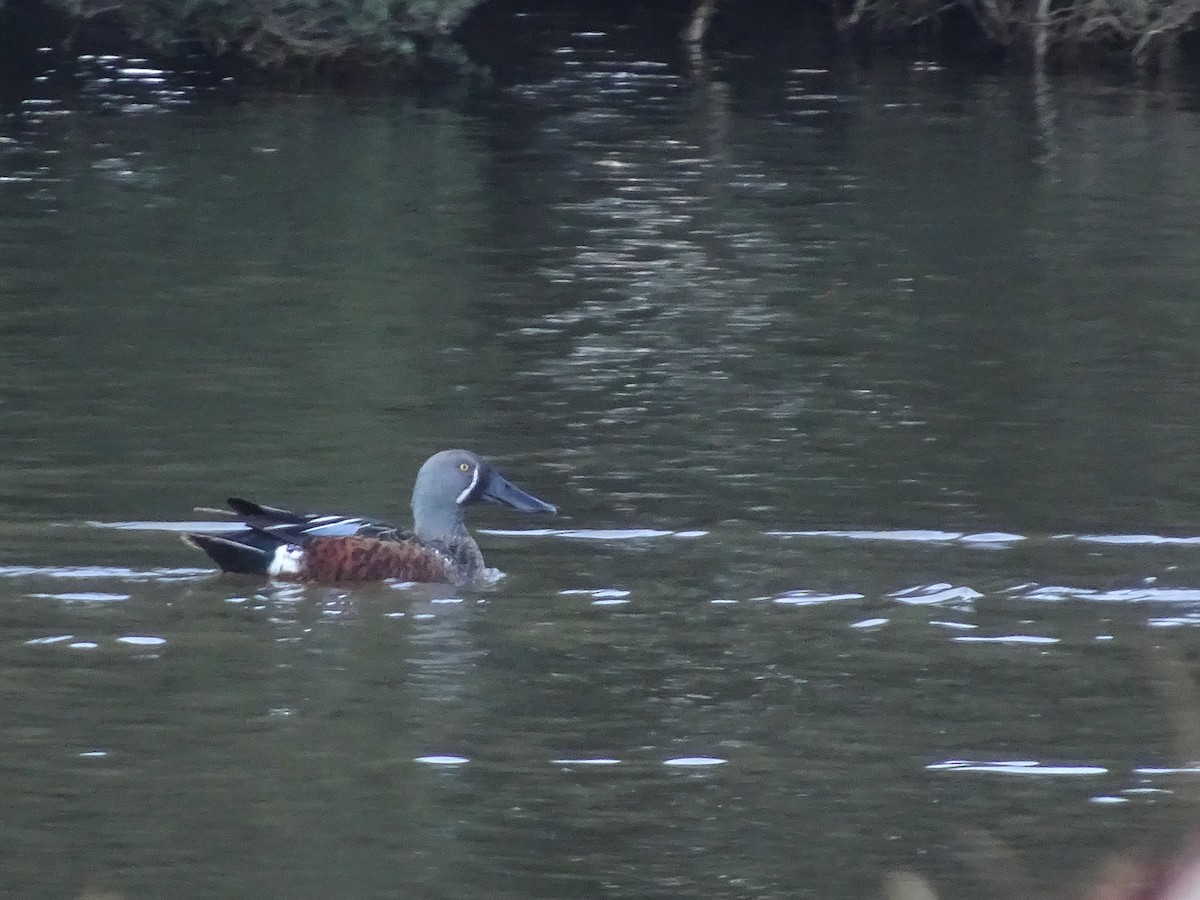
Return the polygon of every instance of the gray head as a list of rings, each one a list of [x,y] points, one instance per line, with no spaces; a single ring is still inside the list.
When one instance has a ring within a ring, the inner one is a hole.
[[[501,503],[522,511],[555,513],[557,508],[525,492],[496,472],[485,460],[467,450],[454,449],[437,452],[422,465],[417,475],[412,496],[415,535],[424,540],[434,540],[465,536],[467,532],[463,517],[465,506],[482,501]]]

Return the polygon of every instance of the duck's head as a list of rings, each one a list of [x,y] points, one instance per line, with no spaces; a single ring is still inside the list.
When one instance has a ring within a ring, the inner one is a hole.
[[[418,472],[412,495],[412,506],[415,533],[421,539],[443,539],[464,533],[463,512],[468,505],[482,501],[500,503],[522,511],[556,513],[556,507],[527,493],[506,479],[476,454],[459,448],[435,453],[423,464]]]

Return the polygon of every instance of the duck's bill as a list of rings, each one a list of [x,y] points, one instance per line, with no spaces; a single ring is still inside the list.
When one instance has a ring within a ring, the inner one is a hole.
[[[558,509],[553,505],[545,502],[529,494],[496,473],[492,471],[479,495],[481,499],[491,502],[500,503],[522,511],[556,514]]]

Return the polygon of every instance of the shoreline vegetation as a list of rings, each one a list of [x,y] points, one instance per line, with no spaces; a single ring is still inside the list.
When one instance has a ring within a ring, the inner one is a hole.
[[[455,78],[478,70],[471,44],[488,52],[490,25],[512,17],[522,7],[511,0],[180,0],[0,0],[0,56],[17,57],[49,42],[121,51],[133,48],[165,58],[201,59],[223,68],[319,81],[381,73],[425,80]],[[528,5],[585,29],[599,15],[609,22],[622,18],[678,45],[693,60],[755,34],[755,41],[779,39],[778,20],[802,15],[813,30],[825,30],[827,39],[861,52],[878,45],[899,46],[1020,59],[1037,68],[1083,62],[1094,68],[1168,68],[1180,60],[1200,58],[1200,0],[814,0],[784,4],[757,0],[685,0],[540,3],[533,0]]]

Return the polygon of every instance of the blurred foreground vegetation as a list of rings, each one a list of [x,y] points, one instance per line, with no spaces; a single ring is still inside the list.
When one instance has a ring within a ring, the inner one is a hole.
[[[1043,63],[1084,58],[1154,67],[1172,64],[1190,41],[1194,56],[1200,24],[1200,0],[779,0],[660,0],[565,1],[539,4],[586,27],[597,14],[613,19],[627,10],[631,23],[669,25],[661,34],[677,36],[694,51],[728,46],[731,35],[759,34],[779,38],[778,19],[801,10],[855,47],[916,40],[926,50],[932,41],[945,48],[1003,52]],[[103,35],[110,40],[132,42],[147,50],[168,56],[200,54],[268,71],[295,69],[320,72],[389,68],[417,71],[439,64],[459,72],[469,67],[458,34],[472,12],[484,19],[499,7],[515,8],[511,0],[0,0],[0,30],[19,31],[20,20],[37,14],[57,16],[73,37]]]

